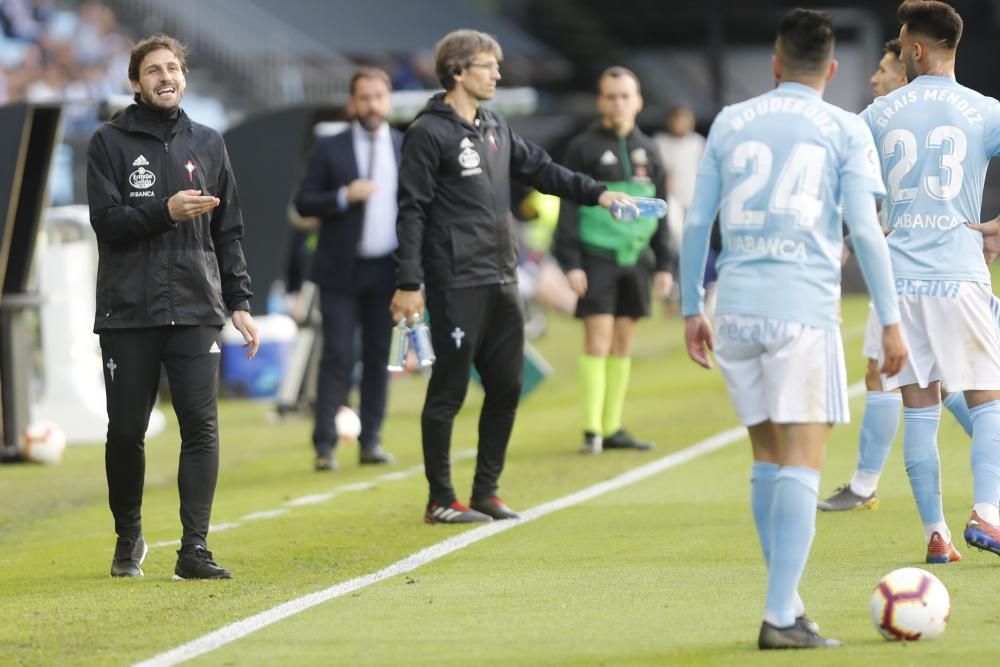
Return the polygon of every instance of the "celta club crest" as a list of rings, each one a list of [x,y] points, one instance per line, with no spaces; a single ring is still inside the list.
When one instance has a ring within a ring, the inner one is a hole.
[[[112,382],[114,381],[115,371],[118,367],[116,363],[113,358],[109,358],[108,362],[106,365],[109,371],[110,379]]]
[[[454,327],[456,328],[450,334],[453,339],[455,343],[456,349],[461,349],[462,340],[466,334],[458,327]]]
[[[189,159],[184,166],[188,173],[190,182],[193,183],[193,173],[196,169],[196,165]]]

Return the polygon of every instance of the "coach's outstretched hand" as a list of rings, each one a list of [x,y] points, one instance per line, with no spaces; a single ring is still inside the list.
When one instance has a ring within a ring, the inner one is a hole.
[[[967,227],[982,234],[983,238],[983,253],[987,266],[990,266],[1000,253],[1000,216],[982,224],[972,223],[967,223]]]
[[[714,350],[713,332],[709,320],[702,314],[685,317],[685,340],[688,354],[692,360],[707,369],[711,369],[713,365],[707,351]]]
[[[908,356],[908,351],[907,346],[903,338],[901,328],[899,323],[883,327],[882,340],[884,359],[880,372],[888,376],[894,376],[900,371]]]
[[[632,200],[631,196],[626,193],[622,192],[606,190],[599,196],[598,205],[610,210],[611,206],[617,201],[631,202]]]

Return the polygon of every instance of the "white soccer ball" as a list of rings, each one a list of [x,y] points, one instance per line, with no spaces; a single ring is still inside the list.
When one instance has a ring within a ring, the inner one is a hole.
[[[361,423],[357,414],[349,406],[341,406],[338,411],[335,417],[335,426],[339,441],[345,444],[353,444],[359,436],[361,431]]]
[[[920,568],[908,567],[895,570],[882,577],[875,589],[871,599],[871,611],[873,623],[884,638],[891,641],[912,641],[920,639],[934,639],[944,632],[950,616],[950,596],[942,582],[934,575]]]
[[[27,427],[22,434],[21,449],[21,456],[26,460],[38,463],[51,464],[59,463],[62,459],[66,446],[66,435],[56,424],[49,422],[34,422]]]

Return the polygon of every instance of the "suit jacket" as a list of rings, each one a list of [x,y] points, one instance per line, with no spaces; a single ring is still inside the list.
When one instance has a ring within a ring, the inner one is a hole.
[[[322,288],[347,290],[351,287],[364,220],[364,204],[350,204],[344,212],[338,208],[337,191],[359,177],[354,148],[352,128],[343,132],[317,141],[300,188],[295,198],[295,206],[302,216],[318,216],[321,220],[317,246],[312,263],[312,279]],[[403,133],[390,128],[397,166],[399,163]]]

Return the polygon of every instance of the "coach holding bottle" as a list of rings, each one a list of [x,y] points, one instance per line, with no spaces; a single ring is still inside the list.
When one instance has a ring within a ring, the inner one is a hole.
[[[518,517],[496,494],[520,393],[523,371],[523,317],[516,276],[517,240],[510,213],[510,178],[580,204],[608,206],[628,195],[610,192],[598,181],[555,164],[541,148],[518,137],[503,117],[479,105],[493,97],[500,77],[501,48],[492,36],[472,30],[459,30],[446,35],[435,47],[435,70],[445,92],[433,96],[408,129],[403,144],[398,184],[397,252],[397,288],[391,307],[395,320],[423,312],[424,300],[419,288],[424,284],[436,358],[422,413],[422,434],[425,470],[431,490],[424,520],[429,523],[466,523]],[[459,503],[451,483],[449,451],[454,417],[464,402],[473,363],[481,376],[485,395],[479,423],[478,457],[470,507]]]

